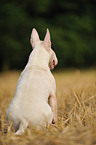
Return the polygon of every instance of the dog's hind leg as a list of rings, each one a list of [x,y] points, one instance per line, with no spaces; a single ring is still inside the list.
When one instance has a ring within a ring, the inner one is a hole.
[[[28,127],[28,122],[24,120],[21,122],[20,123],[19,129],[16,131],[15,135],[22,135],[27,127]]]

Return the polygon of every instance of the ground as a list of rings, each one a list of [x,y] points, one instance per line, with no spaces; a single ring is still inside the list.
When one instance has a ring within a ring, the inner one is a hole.
[[[30,124],[31,128],[27,128],[27,129],[24,135],[20,136],[16,136],[14,135],[14,131],[11,130],[11,126],[7,126],[6,115],[6,111],[11,101],[14,96],[15,91],[18,78],[20,74],[18,71],[4,72],[0,74],[0,145],[53,145],[96,145],[96,69],[92,70],[70,70],[57,72],[53,72],[53,74],[56,80],[57,87],[56,96],[57,94],[58,110],[58,124],[56,128],[53,124],[48,128],[42,130],[36,131]]]

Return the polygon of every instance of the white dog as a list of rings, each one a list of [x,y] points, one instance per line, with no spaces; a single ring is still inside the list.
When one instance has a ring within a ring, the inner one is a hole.
[[[56,91],[56,87],[55,80],[52,74],[51,73],[50,69],[52,69],[57,65],[58,61],[54,52],[51,48],[50,34],[48,28],[44,41],[40,41],[39,36],[36,30],[34,29],[33,28],[30,41],[33,48],[33,50],[29,56],[29,60],[25,68],[21,74],[17,84],[16,93],[15,91],[15,96],[12,101],[7,111],[7,117],[9,122],[12,122],[12,124],[16,132],[15,134],[18,135],[22,134],[29,124],[29,122],[38,129],[42,126],[50,125],[52,122],[52,120],[55,124],[57,121],[57,101],[55,93]],[[48,98],[49,100],[49,105],[48,102]]]

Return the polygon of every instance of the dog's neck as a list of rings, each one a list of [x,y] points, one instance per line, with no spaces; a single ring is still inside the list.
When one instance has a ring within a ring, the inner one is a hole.
[[[44,47],[40,46],[42,47],[38,47],[34,48],[34,49],[30,55],[29,58],[28,62],[26,66],[26,68],[34,68],[32,67],[36,68],[37,66],[38,69],[42,69],[45,70],[45,69],[49,71],[50,70],[49,65],[49,55],[47,51],[46,51]]]

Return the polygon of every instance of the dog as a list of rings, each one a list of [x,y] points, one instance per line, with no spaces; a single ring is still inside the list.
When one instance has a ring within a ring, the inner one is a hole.
[[[57,125],[57,108],[56,89],[56,85],[55,80],[50,70],[51,68],[51,70],[57,65],[58,61],[55,53],[52,49],[51,46],[50,33],[48,28],[45,36],[44,41],[41,41],[37,32],[35,28],[33,28],[31,35],[31,37],[30,42],[33,48],[33,50],[30,55],[29,58],[28,62],[20,76],[18,81],[15,93],[15,95],[7,110],[7,116],[9,124],[11,122],[13,127],[15,130],[15,134],[18,135],[22,135],[27,127],[28,127],[29,123],[32,123],[32,126],[37,127],[35,128],[39,129],[43,126],[45,127],[50,125],[52,122]]]

